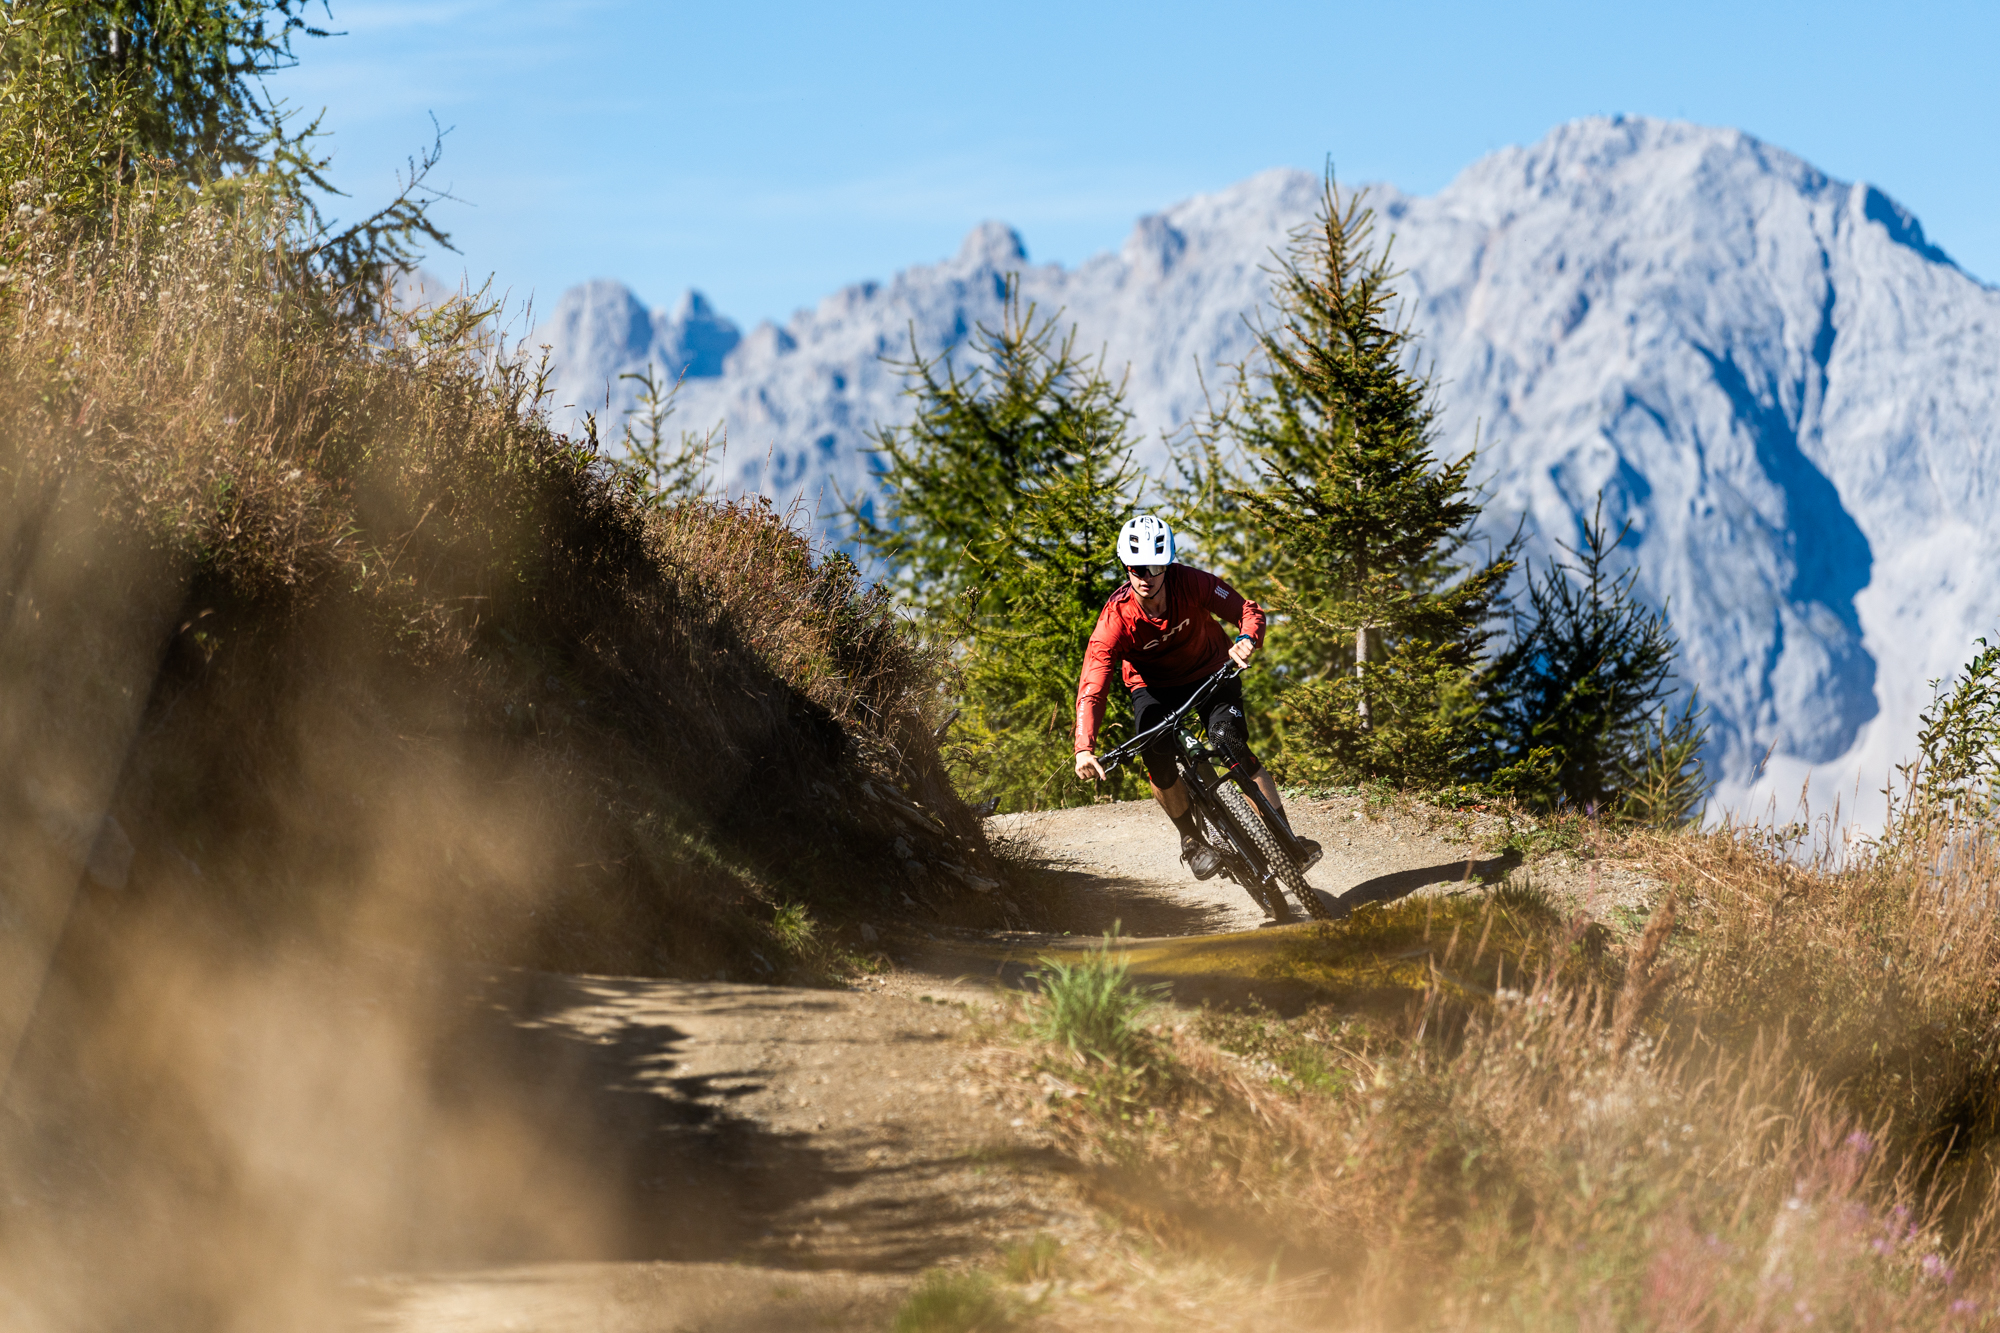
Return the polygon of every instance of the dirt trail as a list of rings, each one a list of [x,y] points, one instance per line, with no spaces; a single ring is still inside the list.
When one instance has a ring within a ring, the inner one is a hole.
[[[922,1268],[955,1262],[988,1263],[1005,1246],[1044,1231],[1087,1253],[1119,1243],[1033,1128],[1003,1111],[980,1073],[975,1017],[991,1010],[993,985],[1015,982],[1040,954],[1090,944],[1115,924],[1154,973],[1183,981],[1212,967],[1241,969],[1310,925],[1258,931],[1263,914],[1234,883],[1195,881],[1177,861],[1177,842],[1163,816],[1148,801],[991,820],[991,834],[1032,852],[1062,889],[1061,931],[1038,934],[892,929],[887,942],[894,969],[851,990],[814,990],[625,978],[517,977],[487,1008],[509,1041],[529,1043],[529,1066],[555,1071],[541,1122],[550,1153],[589,1161],[602,1178],[590,1191],[613,1212],[597,1253],[457,1255],[457,1267],[359,1282],[363,1327],[405,1330],[707,1330],[882,1329]],[[1519,870],[1484,850],[1492,831],[1478,816],[1450,828],[1337,799],[1293,802],[1294,826],[1327,848],[1312,884],[1351,906],[1420,891],[1456,893]],[[1560,893],[1634,898],[1645,886],[1629,878],[1582,881],[1573,872],[1550,885]]]
[[[967,1011],[871,987],[834,991],[630,978],[519,976],[490,997],[496,1039],[516,1044],[510,1060],[547,1080],[530,1150],[595,1179],[567,1179],[553,1197],[593,1201],[576,1233],[598,1239],[594,1251],[562,1255],[459,1253],[455,1269],[371,1278],[356,1285],[361,1328],[421,1330],[739,1330],[885,1327],[915,1273],[1044,1232],[1085,1247],[1100,1230],[1042,1144],[995,1105],[968,1071]]]
[[[1138,801],[998,817],[989,821],[989,832],[1020,838],[1037,847],[1047,863],[1074,878],[1079,911],[1088,917],[1112,913],[1126,935],[1143,938],[1226,932],[1258,928],[1266,918],[1242,888],[1220,876],[1197,882],[1179,862],[1178,838],[1153,801]],[[1294,798],[1287,811],[1298,834],[1321,841],[1327,855],[1307,878],[1325,899],[1352,906],[1405,894],[1424,887],[1502,874],[1513,866],[1454,830],[1425,828],[1420,820],[1381,815],[1370,818],[1362,801],[1345,798],[1314,800]],[[1468,821],[1468,831],[1478,840],[1486,821]]]

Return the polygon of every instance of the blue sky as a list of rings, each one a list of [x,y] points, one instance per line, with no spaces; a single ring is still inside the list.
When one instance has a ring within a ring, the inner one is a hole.
[[[486,277],[546,310],[565,286],[592,277],[619,277],[656,306],[695,286],[744,326],[812,304],[840,285],[946,256],[982,218],[1012,222],[1037,260],[1071,264],[1119,244],[1138,216],[1276,165],[1316,168],[1331,154],[1343,178],[1434,192],[1480,155],[1583,115],[1625,112],[1736,126],[1804,157],[1836,177],[1874,182],[1918,214],[1931,238],[1982,280],[2000,279],[1999,4],[1672,3],[1644,5],[1403,3],[864,5],[614,3],[610,0],[331,0],[331,25],[347,35],[299,42],[300,66],[271,80],[271,91],[308,113],[322,109],[350,213],[391,191],[395,169],[429,140],[431,116],[450,129],[438,177],[466,202],[437,210],[463,254],[435,256],[435,271]]]

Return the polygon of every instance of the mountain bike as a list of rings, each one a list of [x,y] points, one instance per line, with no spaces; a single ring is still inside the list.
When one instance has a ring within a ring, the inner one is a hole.
[[[1215,689],[1241,672],[1232,662],[1203,683],[1173,715],[1103,755],[1100,761],[1107,774],[1163,737],[1171,740],[1176,773],[1186,789],[1205,840],[1222,858],[1222,873],[1245,889],[1271,916],[1283,919],[1291,914],[1283,894],[1288,890],[1311,917],[1330,921],[1340,917],[1305,880],[1304,873],[1315,861],[1245,771],[1251,756],[1233,736],[1197,736],[1182,723],[1192,714],[1200,722],[1200,707]]]

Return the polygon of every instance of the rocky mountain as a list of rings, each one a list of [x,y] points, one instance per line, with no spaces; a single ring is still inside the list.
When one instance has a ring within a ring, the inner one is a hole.
[[[1957,268],[1907,211],[1872,186],[1840,182],[1742,132],[1618,117],[1569,123],[1537,145],[1489,155],[1432,198],[1370,190],[1440,390],[1445,450],[1479,447],[1492,534],[1524,521],[1537,561],[1573,541],[1602,493],[1606,520],[1633,525],[1621,556],[1639,563],[1643,593],[1667,607],[1684,644],[1684,676],[1713,710],[1712,757],[1727,808],[1785,813],[1809,780],[1815,806],[1880,807],[1876,791],[1909,747],[1929,682],[1962,664],[1976,636],[2000,630],[2000,526],[1991,513],[2000,485],[2000,295]],[[1025,297],[1077,324],[1080,346],[1103,349],[1148,435],[1140,458],[1156,470],[1166,459],[1160,438],[1202,409],[1202,377],[1251,351],[1246,324],[1266,301],[1269,254],[1317,205],[1317,177],[1279,169],[1142,219],[1120,250],[1069,268],[1031,263],[1019,236],[998,222],[976,227],[955,258],[840,291],[779,327],[766,323],[742,338],[692,292],[672,318],[657,317],[615,282],[573,288],[537,340],[554,344],[559,403],[620,409],[631,393],[615,376],[651,362],[687,373],[679,401],[683,425],[727,424],[727,484],[805,500],[832,523],[841,496],[866,504],[872,485],[864,431],[908,412],[892,357],[951,346],[998,313],[1007,276],[1017,273]]]

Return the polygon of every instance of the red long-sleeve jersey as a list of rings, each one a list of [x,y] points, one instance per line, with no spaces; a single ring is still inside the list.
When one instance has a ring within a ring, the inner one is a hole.
[[[1109,597],[1089,638],[1078,686],[1074,740],[1076,752],[1092,751],[1104,713],[1106,693],[1114,664],[1122,666],[1122,680],[1128,690],[1146,686],[1165,688],[1196,683],[1222,668],[1232,641],[1218,622],[1234,623],[1261,646],[1265,617],[1260,607],[1206,571],[1176,564],[1170,566],[1165,581],[1166,614],[1160,619],[1148,616],[1129,581]]]

